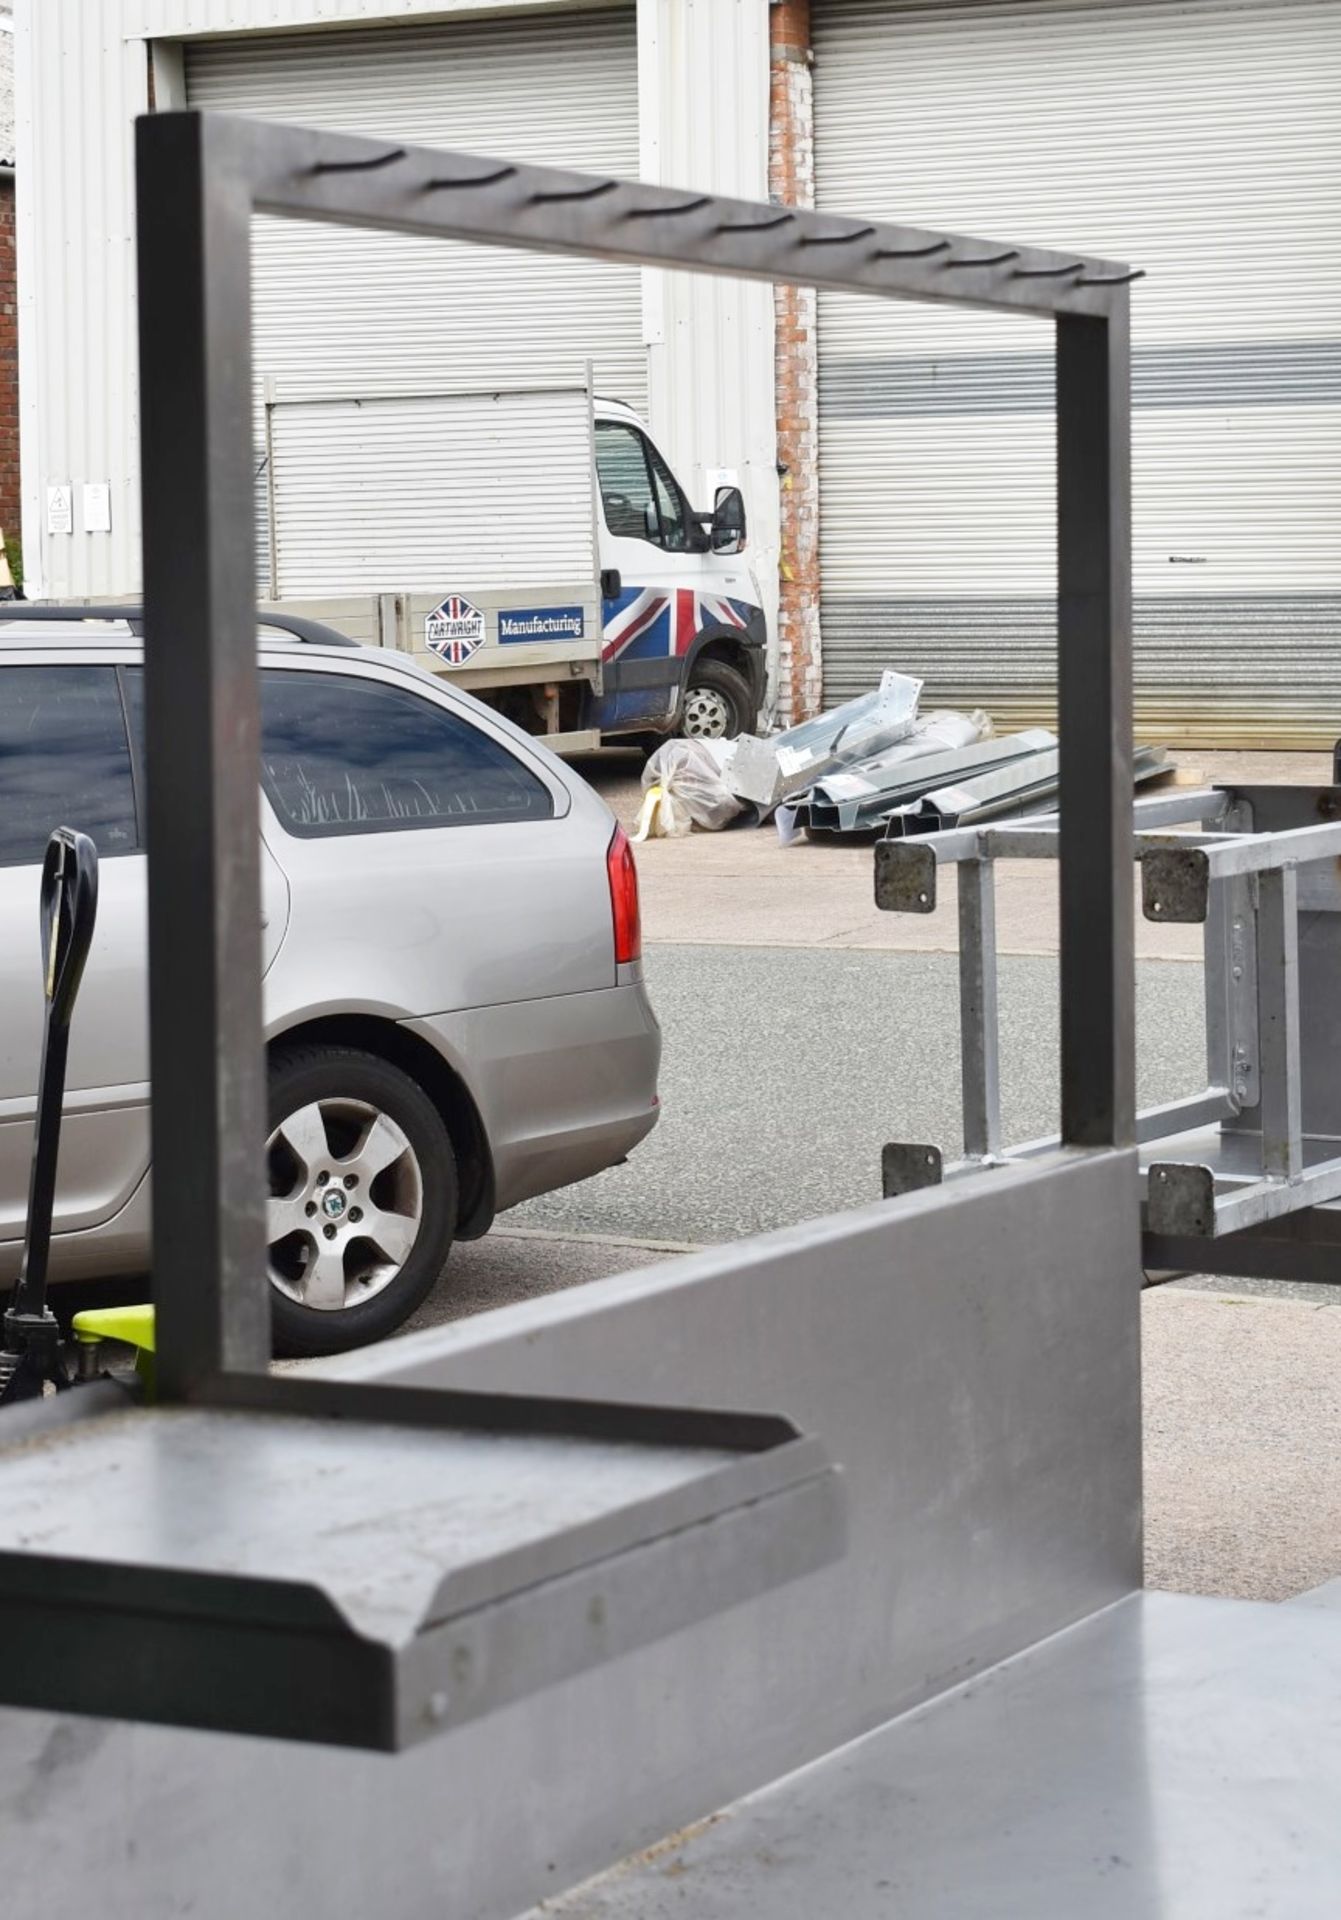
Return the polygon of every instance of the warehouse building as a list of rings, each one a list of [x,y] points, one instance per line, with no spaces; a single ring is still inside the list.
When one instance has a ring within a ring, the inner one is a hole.
[[[101,0],[94,32],[83,0],[20,0],[18,156],[24,535],[29,592],[94,599],[136,591],[138,559],[131,119],[151,107],[191,104],[558,163],[1129,259],[1148,276],[1134,289],[1135,544],[1138,722],[1144,734],[1207,744],[1318,746],[1341,734],[1341,160],[1341,0],[717,0],[627,0],[599,6],[392,0]],[[414,396],[477,384],[561,381],[592,360],[598,388],[642,409],[682,475],[705,498],[723,473],[743,484],[774,629],[778,711],[796,715],[865,688],[885,664],[922,675],[930,699],[987,706],[1001,724],[1047,712],[1053,687],[1051,341],[1046,324],[978,315],[272,223],[256,237],[257,372],[275,409],[329,392]],[[349,530],[323,502],[312,449],[309,513],[330,537],[333,567]],[[415,485],[412,430],[405,460],[383,477],[388,498]]]

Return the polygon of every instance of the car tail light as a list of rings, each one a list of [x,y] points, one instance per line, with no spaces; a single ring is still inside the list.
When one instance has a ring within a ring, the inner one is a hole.
[[[616,963],[623,964],[641,959],[641,925],[637,873],[633,851],[623,827],[618,826],[610,843],[607,855],[607,868],[611,900]]]

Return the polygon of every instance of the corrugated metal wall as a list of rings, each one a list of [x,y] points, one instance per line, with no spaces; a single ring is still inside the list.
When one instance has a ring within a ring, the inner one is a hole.
[[[1134,508],[1138,724],[1144,733],[1215,744],[1326,744],[1341,732],[1341,129],[1341,4],[1336,0],[1027,0],[815,1],[817,177],[820,205],[1133,260],[1150,274],[1134,290]],[[846,698],[890,663],[928,677],[928,697],[987,705],[1002,723],[1046,713],[1054,680],[1052,331],[1047,323],[832,297],[821,300],[822,613],[827,694]]]
[[[30,594],[94,596],[139,566],[139,500],[137,467],[125,457],[137,434],[132,120],[148,100],[145,46],[121,38],[118,0],[107,0],[102,33],[89,32],[87,0],[28,0],[16,13],[16,176],[21,454],[26,590]],[[82,531],[82,486],[105,481],[111,488],[111,532],[87,534]],[[74,487],[74,532],[47,536],[47,489],[57,483]]]

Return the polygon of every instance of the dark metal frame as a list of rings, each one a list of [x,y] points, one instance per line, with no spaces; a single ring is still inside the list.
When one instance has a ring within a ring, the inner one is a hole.
[[[1057,346],[1063,1144],[1081,1149],[1126,1146],[1135,1140],[1130,711],[1129,271],[1120,265],[612,180],[221,116],[171,112],[137,123],[148,787],[155,1280],[160,1396],[199,1403],[295,1406],[293,1381],[264,1378],[269,1349],[261,1154],[265,1131],[257,813],[259,739],[251,446],[250,220],[261,212],[562,253],[1055,317]],[[355,1411],[353,1388],[329,1389],[330,1411]],[[571,1405],[569,1431],[584,1431],[584,1409]],[[703,1417],[683,1412],[685,1439]]]

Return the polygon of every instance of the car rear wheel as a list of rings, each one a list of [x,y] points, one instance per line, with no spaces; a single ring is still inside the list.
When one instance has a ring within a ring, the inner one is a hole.
[[[452,1244],[457,1214],[457,1173],[451,1137],[435,1105],[409,1074],[368,1052],[339,1045],[287,1049],[273,1057],[270,1079],[268,1262],[275,1352],[288,1356],[329,1354],[379,1339],[394,1331],[422,1303],[441,1274]]]
[[[689,738],[732,739],[752,728],[755,719],[750,688],[743,675],[720,659],[700,658],[692,669],[684,697],[680,726],[681,735]]]

